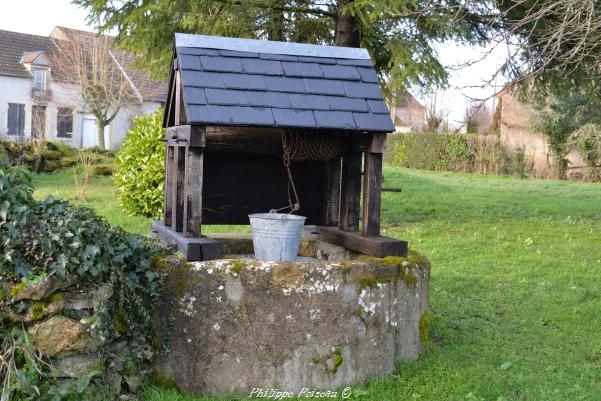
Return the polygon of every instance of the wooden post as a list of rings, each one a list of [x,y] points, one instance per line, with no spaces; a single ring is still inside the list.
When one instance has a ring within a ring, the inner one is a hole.
[[[369,152],[365,154],[363,185],[363,220],[362,235],[370,237],[380,235],[380,219],[381,199],[382,177],[382,154]]]
[[[174,155],[172,177],[172,222],[171,226],[174,231],[179,232],[183,231],[184,192],[185,174],[185,166],[186,150],[184,146],[174,146]]]
[[[362,153],[351,151],[343,157],[342,166],[342,177],[340,203],[340,229],[347,231],[357,231],[359,227],[360,201],[361,179],[361,171]]]
[[[340,210],[340,195],[341,173],[341,157],[338,157],[325,162],[325,176],[324,180],[325,184],[324,199],[324,211],[323,224],[327,226],[337,226],[339,222]]]
[[[184,213],[183,221],[184,225],[184,233],[186,237],[200,237],[201,233],[202,215],[202,195],[203,173],[203,148],[197,147],[186,147],[187,156],[186,157],[185,180]]]
[[[165,177],[164,190],[164,222],[166,226],[172,226],[172,182],[174,153],[174,149],[172,146],[166,145]]]

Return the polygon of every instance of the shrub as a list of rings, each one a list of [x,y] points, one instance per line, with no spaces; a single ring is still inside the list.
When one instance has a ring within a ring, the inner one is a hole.
[[[150,342],[152,306],[159,296],[161,277],[151,267],[152,259],[166,250],[161,245],[147,238],[127,233],[121,229],[112,227],[89,208],[72,206],[67,202],[50,198],[37,202],[32,195],[33,189],[28,171],[21,167],[13,167],[0,161],[0,306],[0,338],[8,338],[9,334],[2,325],[2,313],[9,309],[19,309],[19,302],[13,303],[9,294],[16,288],[40,277],[55,276],[82,288],[91,284],[110,283],[113,293],[92,318],[95,332],[101,340],[111,338],[120,331],[119,327],[127,327],[127,336],[142,344]],[[43,399],[63,385],[45,371],[31,371],[27,374],[36,375],[36,380],[44,380],[44,386],[38,388],[48,392],[34,399]],[[12,384],[4,380],[0,369],[0,380],[2,393],[17,394],[14,399],[26,399],[26,389],[18,383]],[[0,362],[7,356],[0,348]],[[22,364],[20,370],[27,370],[27,364]]]
[[[483,174],[500,175],[508,172],[511,167],[509,163],[509,159],[497,136],[489,135],[491,136],[475,136],[470,138],[470,145],[474,155],[473,165],[471,171]]]
[[[510,170],[509,158],[501,145],[497,136],[469,135],[465,134],[397,133],[389,137],[388,146],[384,161],[396,166],[428,170],[462,172],[476,172],[486,174],[502,174]]]
[[[601,125],[589,123],[584,125],[573,132],[568,139],[568,149],[578,151],[589,169],[591,181],[597,181],[601,180],[601,173],[600,169],[601,161]]]
[[[73,166],[77,163],[77,149],[58,141],[47,141],[39,142],[31,141],[28,143],[20,143],[8,141],[0,141],[0,148],[5,152],[12,164],[17,165],[24,165],[30,169],[40,172],[51,172]]]
[[[532,176],[534,169],[534,158],[532,154],[527,152],[525,147],[522,147],[515,150],[512,159],[512,170],[513,174],[521,178],[528,178]]]
[[[159,218],[162,212],[165,156],[165,146],[162,141],[165,137],[165,131],[162,127],[162,109],[154,113],[136,118],[132,128],[127,135],[117,155],[115,173],[115,182],[117,186],[119,199],[121,207],[130,214],[155,218]]]

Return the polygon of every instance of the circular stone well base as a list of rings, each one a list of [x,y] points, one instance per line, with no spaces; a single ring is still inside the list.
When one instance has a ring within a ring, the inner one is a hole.
[[[163,297],[157,308],[156,331],[156,348],[165,352],[155,362],[155,374],[159,382],[176,385],[181,391],[192,394],[208,393],[217,395],[234,394],[248,396],[253,388],[273,389],[297,393],[303,388],[331,391],[392,373],[400,360],[414,360],[423,352],[428,330],[428,296],[429,262],[414,252],[406,258],[396,257],[381,258],[359,257],[312,238],[304,238],[302,256],[330,259],[311,262],[273,262],[234,258],[188,263],[172,257],[161,260],[157,268],[166,270],[168,274]],[[249,239],[237,237],[221,238],[225,251],[233,247],[241,254],[248,253],[243,242]]]

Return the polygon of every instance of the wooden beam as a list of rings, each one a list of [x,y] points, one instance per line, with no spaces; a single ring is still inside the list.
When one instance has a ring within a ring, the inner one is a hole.
[[[181,81],[181,74],[180,70],[175,70],[175,110],[174,121],[176,126],[183,125],[187,123],[187,119],[185,109],[185,104],[183,98],[182,88]]]
[[[316,227],[321,239],[325,241],[363,254],[377,257],[396,256],[407,256],[408,250],[408,245],[406,241],[398,240],[386,237],[379,236],[373,237],[364,237],[358,232],[349,232],[333,227],[321,227]]]
[[[186,151],[185,147],[174,147],[174,155],[172,177],[172,222],[171,226],[174,231],[179,232],[183,232],[184,204],[185,166]]]
[[[259,154],[270,154],[281,155],[283,151],[281,138],[282,134],[282,129],[247,127],[228,127],[212,126],[206,128],[206,144],[207,150],[214,152],[248,153]]]
[[[168,126],[167,127],[175,125],[175,110],[174,102],[176,89],[175,91],[175,78],[173,73],[170,77],[168,96],[167,101],[165,107],[164,126]]]
[[[337,226],[339,222],[340,212],[340,200],[341,168],[341,157],[338,157],[325,162],[324,176],[324,194],[323,211],[324,213],[323,224],[330,226]]]
[[[181,126],[167,127],[167,143],[172,146],[182,146],[205,147],[206,143],[205,136],[205,128],[203,127],[187,125],[179,125]]]
[[[184,227],[183,231],[186,237],[200,237],[201,232],[202,214],[202,197],[203,175],[203,148],[197,147],[186,147],[185,185],[184,206],[184,212],[183,221]]]
[[[382,178],[382,153],[365,153],[363,183],[363,224],[362,231],[363,235],[368,237],[380,235],[380,218],[381,200]]]
[[[178,249],[188,261],[198,261],[218,259],[222,258],[222,247],[220,243],[212,238],[204,237],[197,237],[193,238],[187,237],[181,233],[176,232],[158,220],[151,223],[151,235],[157,237],[162,241],[167,243],[176,245]]]
[[[385,149],[386,141],[386,133],[369,133],[367,134],[356,134],[352,135],[352,150],[356,152],[384,153]]]
[[[362,153],[350,152],[343,157],[342,164],[342,168],[340,206],[340,229],[348,231],[356,231],[359,227],[360,201],[361,179],[361,173]]]
[[[166,145],[166,149],[165,172],[164,195],[164,221],[165,225],[170,226],[172,225],[172,212],[173,206],[172,199],[173,201],[172,191],[173,181],[173,177],[174,147]]]

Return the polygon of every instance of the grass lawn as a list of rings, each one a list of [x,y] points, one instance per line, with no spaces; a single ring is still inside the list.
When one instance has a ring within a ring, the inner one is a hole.
[[[407,239],[411,248],[425,254],[432,262],[430,295],[431,309],[431,340],[426,353],[418,362],[400,365],[396,374],[386,379],[375,380],[354,389],[351,400],[395,400],[530,400],[534,401],[601,400],[601,185],[511,178],[439,173],[387,168],[385,187],[402,187],[402,193],[383,193],[384,235]],[[148,220],[124,216],[119,207],[109,178],[94,178],[91,185],[89,205],[113,223],[135,232],[147,233]],[[51,194],[68,198],[73,194],[71,174],[37,176],[37,197]],[[191,401],[216,399],[184,397],[171,390],[148,387],[142,399],[146,401]]]

